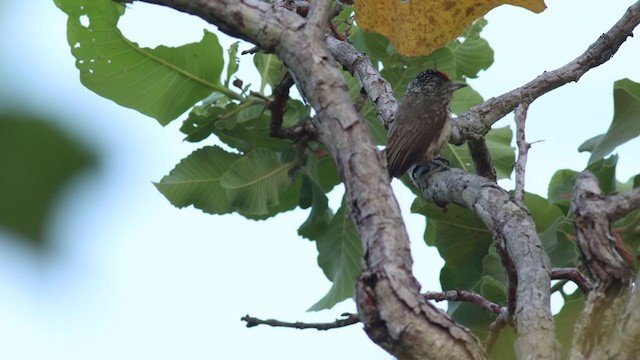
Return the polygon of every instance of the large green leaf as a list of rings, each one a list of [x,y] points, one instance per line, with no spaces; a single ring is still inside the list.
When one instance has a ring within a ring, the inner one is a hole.
[[[579,288],[573,294],[569,295],[565,298],[565,302],[560,312],[554,317],[556,330],[556,337],[560,346],[562,359],[566,359],[571,348],[572,341],[575,324],[582,311],[584,304],[584,296]]]
[[[89,2],[81,0],[55,0],[56,5],[68,15],[67,34],[72,53],[76,59],[76,66],[80,71],[81,82],[89,89],[123,106],[131,108],[156,119],[164,126],[213,92],[218,91],[233,97],[237,95],[220,84],[220,77],[224,63],[221,46],[213,33],[205,31],[203,39],[198,43],[187,44],[176,48],[161,46],[154,49],[142,48],[125,37],[116,26],[119,18],[124,12],[124,6],[111,0],[94,0]]]
[[[253,151],[234,162],[220,180],[220,184],[225,190],[231,206],[240,212],[250,215],[269,215],[269,209],[280,204],[280,195],[291,184],[289,172],[296,166],[295,162],[282,163],[275,152],[262,148]]]
[[[253,60],[261,78],[260,93],[264,93],[266,85],[270,85],[272,88],[280,82],[286,73],[287,70],[284,67],[281,61],[275,55],[263,53],[255,53]]]
[[[493,129],[484,137],[491,156],[493,164],[496,170],[498,178],[508,178],[512,171],[515,160],[515,154],[514,150],[511,146],[512,132],[509,126],[501,128]],[[441,155],[449,161],[451,166],[457,167],[469,172],[474,172],[474,165],[467,146],[456,146],[451,144],[447,144]]]
[[[309,309],[309,311],[317,311],[330,308],[339,302],[353,296],[355,282],[361,270],[361,259],[363,255],[362,245],[359,236],[355,227],[348,217],[343,205],[333,218],[327,231],[320,236],[316,242],[319,254],[318,257],[318,264],[323,270],[328,279],[332,281],[332,286],[327,294]]]
[[[43,246],[46,240],[46,227],[55,201],[69,181],[81,171],[95,162],[94,156],[84,147],[59,129],[51,125],[51,121],[21,114],[0,114],[0,225],[23,236],[34,245]]]
[[[302,194],[306,191],[310,192],[311,202],[311,210],[307,219],[298,229],[298,233],[299,235],[311,240],[317,240],[330,229],[330,223],[333,217],[333,213],[328,204],[328,200],[323,190],[314,182],[307,178],[304,179]]]
[[[606,133],[602,136],[594,137],[581,146],[580,150],[591,151],[591,156],[588,164],[592,164],[602,159],[620,145],[640,135],[640,84],[627,79],[623,79],[614,82],[614,117],[610,126]]]
[[[205,212],[213,214],[223,214],[231,212],[233,209],[227,198],[225,189],[219,184],[223,175],[240,156],[235,154],[229,153],[216,146],[208,146],[197,150],[181,161],[170,173],[154,184],[158,189],[174,206],[181,208],[191,205]]]
[[[548,200],[563,210],[565,214],[567,213],[572,199],[573,189],[576,177],[578,172],[568,169],[560,169],[553,175],[548,187]]]
[[[460,114],[472,107],[480,104],[484,101],[481,95],[469,85],[454,92],[451,104],[451,109],[454,114]]]
[[[608,158],[599,160],[589,165],[586,169],[594,174],[597,178],[601,189],[603,194],[607,195],[611,193],[616,191],[617,181],[615,177],[616,168],[618,159],[618,155],[613,155]]]
[[[487,22],[483,17],[474,22],[471,26],[464,31],[460,38],[450,42],[446,45],[454,54],[456,65],[456,72],[459,77],[476,78],[479,71],[488,69],[494,61],[494,53],[486,40],[480,37],[480,33],[487,24]]]

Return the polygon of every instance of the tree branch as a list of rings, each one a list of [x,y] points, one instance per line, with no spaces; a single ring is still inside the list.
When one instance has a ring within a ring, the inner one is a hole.
[[[246,326],[250,328],[260,325],[266,325],[274,327],[283,327],[299,329],[314,329],[324,331],[349,326],[360,322],[358,314],[342,313],[343,319],[336,319],[334,322],[325,323],[285,322],[273,319],[262,320],[248,315],[241,318],[241,320],[246,322]]]
[[[516,353],[521,358],[531,357],[533,353],[542,358],[556,358],[557,346],[554,334],[554,324],[550,309],[550,297],[549,286],[551,269],[549,259],[538,237],[534,223],[527,211],[515,202],[509,193],[488,179],[457,169],[440,168],[436,172],[428,166],[416,166],[410,173],[415,183],[424,193],[427,199],[438,204],[454,203],[473,210],[493,234],[495,245],[507,273],[509,293],[509,314],[513,316],[518,337],[516,344]]]
[[[620,208],[610,201],[614,196],[606,198],[602,195],[597,179],[592,173],[585,171],[578,176],[575,183],[572,205],[577,244],[584,262],[596,281],[595,285],[587,298],[584,309],[576,323],[571,358],[582,359],[587,358],[632,358],[628,356],[621,357],[620,342],[624,342],[626,335],[618,333],[618,329],[624,328],[624,325],[619,325],[633,300],[629,301],[631,293],[631,269],[625,258],[623,246],[611,232],[610,211]],[[614,199],[629,198],[623,194]]]
[[[451,290],[440,292],[427,292],[423,294],[427,300],[443,301],[445,300],[449,301],[468,302],[474,303],[487,311],[497,314],[499,314],[507,310],[504,306],[491,302],[479,294],[467,291],[455,289],[457,290]]]
[[[551,280],[557,280],[564,279],[569,280],[575,283],[580,289],[584,294],[588,294],[592,287],[591,282],[576,268],[553,268],[551,274]]]
[[[393,120],[398,104],[391,86],[380,74],[373,66],[367,55],[359,51],[351,44],[346,41],[341,41],[332,36],[327,36],[326,40],[328,48],[339,63],[345,67],[354,77],[369,97],[375,106],[378,117],[386,129]]]
[[[525,186],[525,173],[528,151],[531,145],[525,141],[525,127],[528,107],[528,103],[524,102],[519,104],[515,112],[516,132],[516,141],[518,149],[518,157],[515,166],[515,184],[514,199],[522,206],[524,206]]]
[[[622,194],[611,195],[607,197],[607,201],[609,204],[609,208],[607,212],[611,221],[614,221],[618,219],[622,218],[640,207],[640,187]]]
[[[597,40],[581,55],[567,64],[555,70],[546,72],[523,86],[495,98],[491,98],[483,103],[468,110],[454,120],[455,124],[450,142],[456,144],[460,144],[465,140],[483,136],[490,130],[491,125],[515,109],[521,103],[525,101],[530,103],[542,95],[570,82],[578,81],[587,71],[602,64],[607,61],[614,55],[625,40],[632,35],[633,30],[640,22],[640,1],[631,6],[614,26]]]
[[[497,175],[491,159],[491,156],[484,137],[476,139],[471,139],[467,141],[468,148],[474,164],[475,170],[478,175],[489,179],[496,183],[497,179]]]

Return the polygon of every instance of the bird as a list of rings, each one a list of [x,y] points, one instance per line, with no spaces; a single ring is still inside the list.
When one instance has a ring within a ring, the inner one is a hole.
[[[452,82],[445,73],[436,69],[428,69],[418,74],[409,85],[403,99],[400,103],[396,112],[394,120],[390,127],[387,146],[385,150],[390,178],[401,177],[413,164],[430,161],[436,158],[449,140],[451,129],[451,113],[450,106],[453,92],[466,86],[467,84]]]

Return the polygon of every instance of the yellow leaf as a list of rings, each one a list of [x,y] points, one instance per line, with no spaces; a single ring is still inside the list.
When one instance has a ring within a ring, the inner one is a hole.
[[[523,7],[537,13],[542,12],[546,7],[543,0],[357,0],[355,4],[356,20],[360,28],[372,32],[376,32],[385,36],[395,45],[398,52],[404,55],[411,56],[428,55],[435,50],[442,47],[449,41],[459,36],[473,21],[489,12],[493,8],[503,4],[509,4]]]

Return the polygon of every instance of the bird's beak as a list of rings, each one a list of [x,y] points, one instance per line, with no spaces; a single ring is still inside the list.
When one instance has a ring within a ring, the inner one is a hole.
[[[453,92],[457,90],[467,86],[467,84],[463,83],[451,83],[450,88],[450,92]]]

